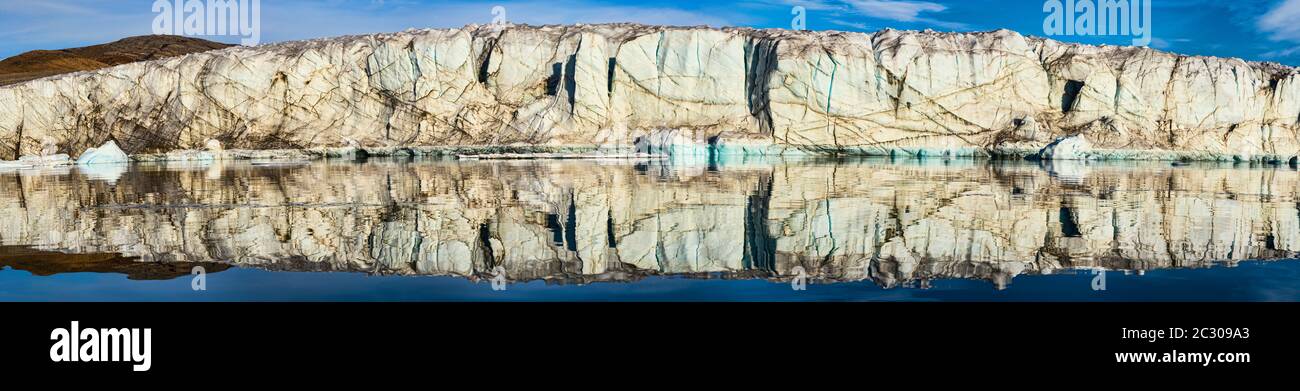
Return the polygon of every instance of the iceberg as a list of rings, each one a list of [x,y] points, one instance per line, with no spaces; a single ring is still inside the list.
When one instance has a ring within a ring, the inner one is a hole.
[[[46,156],[24,156],[15,161],[0,161],[0,172],[11,170],[53,167],[61,166],[71,164],[70,156],[63,154],[55,154]]]
[[[129,163],[131,158],[121,149],[117,146],[116,142],[111,140],[96,148],[92,148],[88,149],[79,156],[76,162],[77,165],[82,166],[102,164],[116,164]]]

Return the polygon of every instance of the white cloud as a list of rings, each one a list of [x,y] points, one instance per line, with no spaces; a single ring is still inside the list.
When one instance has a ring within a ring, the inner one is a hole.
[[[1284,0],[1258,19],[1256,25],[1261,32],[1268,34],[1269,38],[1275,41],[1300,42],[1300,0]],[[1262,58],[1273,59],[1288,57],[1300,53],[1300,47],[1291,47],[1293,48],[1275,50],[1260,54]]]
[[[1269,34],[1270,38],[1277,41],[1295,41],[1300,42],[1300,0],[1285,0],[1260,17],[1257,22],[1257,27],[1263,32]]]
[[[808,10],[813,10],[822,11],[843,9],[843,6],[830,0],[777,0],[777,4],[792,6],[801,6]]]
[[[925,1],[901,0],[845,0],[846,4],[863,16],[894,21],[925,24],[948,29],[957,30],[969,29],[968,25],[964,23],[946,21],[930,17],[923,16],[928,13],[936,13],[945,11],[949,8],[942,4]]]
[[[1289,57],[1295,54],[1300,53],[1300,47],[1294,47],[1292,48],[1284,49],[1266,52],[1259,55],[1263,58],[1271,59],[1275,59]]]
[[[825,11],[833,16],[842,18],[827,21],[832,24],[860,29],[865,29],[866,24],[854,21],[851,17],[862,17],[925,25],[955,30],[964,30],[970,28],[968,24],[942,20],[926,15],[947,11],[949,7],[935,2],[912,0],[763,0],[767,4],[775,4],[791,6],[801,6],[810,11]]]
[[[7,13],[30,15],[37,15],[53,13],[73,14],[84,15],[94,14],[95,10],[90,6],[79,4],[81,2],[75,1],[50,0],[39,1],[0,0],[0,11]]]
[[[923,1],[894,0],[847,0],[847,3],[867,16],[884,19],[906,22],[924,21],[919,15],[926,12],[941,12],[948,9],[945,5]]]
[[[859,30],[869,30],[870,28],[867,24],[863,23],[855,22],[840,20],[830,20],[829,22],[836,25],[847,27]]]

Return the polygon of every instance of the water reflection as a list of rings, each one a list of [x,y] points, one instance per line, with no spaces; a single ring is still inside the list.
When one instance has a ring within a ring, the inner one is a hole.
[[[510,280],[573,283],[632,281],[655,275],[787,281],[800,266],[814,283],[870,280],[879,285],[927,287],[936,279],[982,279],[1004,289],[1015,276],[1099,268],[1141,271],[1166,268],[1197,268],[1248,260],[1293,258],[1300,249],[1300,172],[1284,166],[1063,163],[1041,165],[1024,161],[929,160],[878,160],[676,165],[659,161],[430,161],[323,162],[298,165],[247,164],[139,165],[118,171],[15,172],[0,174],[0,264],[45,275],[61,271],[132,271],[142,278],[186,275],[191,265],[206,265],[209,272],[230,266],[299,271],[355,271],[379,274],[460,276],[473,280],[490,278],[498,265],[504,268]]]

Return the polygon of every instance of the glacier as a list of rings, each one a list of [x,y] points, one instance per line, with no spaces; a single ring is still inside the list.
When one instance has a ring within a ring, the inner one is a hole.
[[[74,155],[112,140],[138,161],[210,155],[211,145],[225,146],[222,155],[259,156],[251,151],[296,150],[295,156],[348,156],[362,150],[370,154],[432,154],[468,148],[490,151],[652,153],[683,159],[730,155],[1016,156],[1055,159],[1176,159],[1295,163],[1300,153],[1300,85],[1295,67],[1225,58],[1190,56],[1137,47],[1091,46],[1024,36],[1011,30],[971,33],[884,30],[873,33],[736,28],[681,27],[628,24],[530,26],[495,24],[341,37],[226,49],[46,78],[0,88],[0,161],[37,155],[45,140],[55,140],[57,152]]]

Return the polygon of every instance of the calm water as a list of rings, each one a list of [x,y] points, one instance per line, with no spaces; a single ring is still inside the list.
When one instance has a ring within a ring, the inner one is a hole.
[[[300,164],[139,165],[0,173],[0,300],[837,300],[1300,300],[1300,217],[1300,173],[1289,166],[1145,163],[1042,164],[1031,162],[960,160],[745,161],[697,164],[648,161],[419,161],[373,160],[363,163],[334,161]],[[195,269],[202,268],[205,290],[193,290]]]

